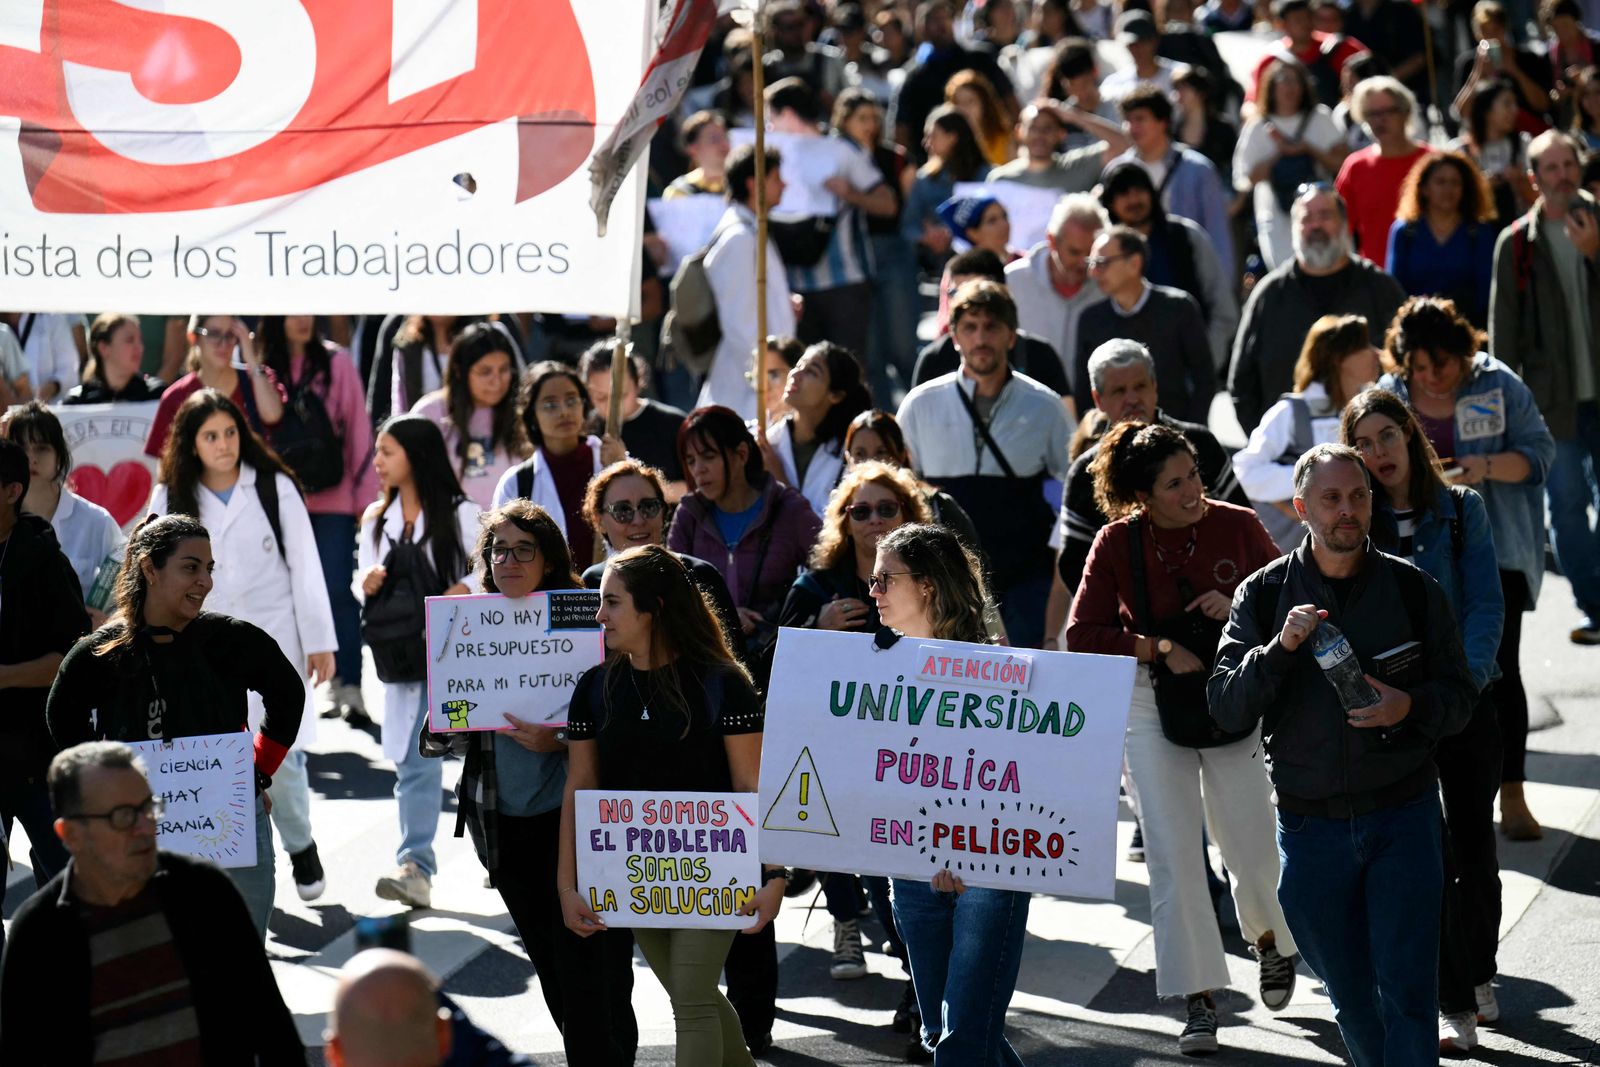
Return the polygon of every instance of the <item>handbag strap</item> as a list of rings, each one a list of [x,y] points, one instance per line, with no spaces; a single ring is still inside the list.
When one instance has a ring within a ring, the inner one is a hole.
[[[979,417],[972,402],[958,380],[955,384],[956,391],[973,425],[987,446],[993,452],[1007,479],[1020,480],[1014,469],[1003,452],[993,438],[985,421]],[[974,471],[975,477],[981,465],[981,453]]]
[[[1132,607],[1135,625],[1143,635],[1148,636],[1150,611],[1142,544],[1140,517],[1136,514],[1130,517],[1127,526],[1130,554],[1130,566],[1132,578]]]

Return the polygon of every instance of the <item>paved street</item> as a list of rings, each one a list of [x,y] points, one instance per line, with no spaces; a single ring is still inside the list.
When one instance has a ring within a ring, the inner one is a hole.
[[[1600,649],[1576,649],[1565,637],[1576,616],[1563,580],[1551,578],[1524,638],[1524,658],[1537,732],[1530,740],[1530,803],[1548,830],[1543,843],[1502,846],[1505,892],[1500,991],[1507,1018],[1499,1030],[1486,1031],[1478,1063],[1600,1063],[1600,755]],[[1175,1062],[1180,1005],[1157,1003],[1144,865],[1120,861],[1115,903],[1034,898],[1023,970],[1010,1018],[1010,1037],[1030,1065],[1082,1064],[1131,1065]],[[397,910],[372,895],[372,881],[391,864],[397,833],[391,796],[394,776],[374,737],[324,719],[310,762],[317,836],[330,881],[326,896],[308,907],[296,899],[285,858],[280,855],[278,904],[268,945],[281,986],[309,1045],[319,1046],[336,970],[354,952],[354,919]],[[564,1062],[525,955],[466,841],[452,838],[454,808],[447,804],[439,839],[442,870],[433,889],[437,909],[413,914],[413,945],[474,1019],[515,1049],[532,1053],[541,1065]],[[859,1065],[897,1062],[905,1040],[888,1026],[904,978],[896,961],[869,951],[870,976],[848,983],[828,978],[831,926],[825,910],[808,895],[788,902],[779,920],[781,983],[772,1063]],[[1222,997],[1224,1062],[1236,1064],[1340,1063],[1342,1048],[1321,988],[1304,969],[1293,1002],[1282,1014],[1267,1013],[1255,1001],[1255,968],[1235,930],[1229,929],[1234,989]],[[671,1015],[659,984],[638,959],[635,1003],[641,1025],[640,1063],[672,1063]],[[11,914],[32,886],[20,833],[12,854],[23,858],[9,876],[4,913]],[[445,772],[453,784],[459,763]]]

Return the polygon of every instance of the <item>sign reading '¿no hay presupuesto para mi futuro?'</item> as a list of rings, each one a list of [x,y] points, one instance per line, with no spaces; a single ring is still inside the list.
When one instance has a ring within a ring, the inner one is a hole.
[[[947,867],[967,884],[1092,898],[1113,896],[1118,781],[1135,664],[1129,658],[1021,650],[906,637],[884,650],[868,635],[785,628],[781,631],[769,687],[760,782],[762,862],[815,869],[924,879]]]
[[[741,793],[579,790],[575,794],[575,822],[579,889],[587,903],[609,927],[747,928],[756,920],[740,913],[756,897],[761,869],[757,856],[757,794]]]

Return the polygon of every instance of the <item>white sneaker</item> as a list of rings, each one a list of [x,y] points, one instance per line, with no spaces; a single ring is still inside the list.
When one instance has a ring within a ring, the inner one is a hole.
[[[431,878],[413,861],[407,861],[388,875],[379,878],[375,887],[375,893],[379,898],[402,902],[413,908],[431,908]]]
[[[1502,1016],[1493,985],[1492,981],[1475,987],[1475,995],[1477,1006],[1477,1023],[1482,1024],[1490,1024],[1497,1023]]]
[[[1446,1056],[1463,1057],[1478,1045],[1476,1018],[1476,1013],[1471,1011],[1441,1015],[1439,1025],[1439,1042],[1440,1054]]]
[[[858,922],[854,920],[840,920],[834,919],[834,948],[830,970],[831,978],[838,980],[864,978],[868,972],[864,959],[864,952]]]

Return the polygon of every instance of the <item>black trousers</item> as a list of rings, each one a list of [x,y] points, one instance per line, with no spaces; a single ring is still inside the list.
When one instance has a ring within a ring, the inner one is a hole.
[[[1528,704],[1520,668],[1520,644],[1523,616],[1529,600],[1527,579],[1521,572],[1500,570],[1500,577],[1505,603],[1505,615],[1501,642],[1496,655],[1502,676],[1493,684],[1492,693],[1498,714],[1503,755],[1502,781],[1522,783],[1525,779],[1525,759],[1529,720]]]
[[[627,929],[610,929],[582,939],[564,927],[556,878],[559,851],[560,809],[533,817],[498,816],[500,862],[494,880],[539,977],[546,1006],[563,1036],[568,1062],[575,1067],[632,1067],[637,1045],[637,1023],[631,1006],[633,938]]]
[[[849,349],[865,370],[872,318],[872,291],[870,283],[863,282],[803,294],[802,314],[796,326],[796,333],[799,340],[808,345],[820,341],[830,341]]]
[[[1445,819],[1444,849],[1445,885],[1441,922],[1439,985],[1440,1010],[1444,1014],[1477,1010],[1473,986],[1488,982],[1497,971],[1496,957],[1502,906],[1493,805],[1501,780],[1500,738],[1494,701],[1487,696],[1481,698],[1468,725],[1460,734],[1442,739],[1436,750]]]
[[[738,934],[734,939],[725,963],[728,999],[738,1015],[747,1043],[762,1037],[771,1031],[775,1017],[775,1003],[778,984],[778,966],[775,936],[775,924],[769,923],[762,931],[753,935]]]

